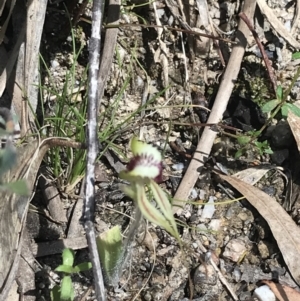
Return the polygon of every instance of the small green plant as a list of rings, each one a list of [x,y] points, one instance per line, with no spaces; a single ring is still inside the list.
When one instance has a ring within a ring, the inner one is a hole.
[[[89,270],[92,266],[90,262],[86,262],[73,266],[75,257],[73,250],[69,249],[64,249],[62,256],[62,265],[59,265],[54,271],[63,273],[63,276],[60,285],[54,286],[51,292],[51,301],[73,301],[75,296],[74,289],[71,277],[71,275],[77,273]]]
[[[296,115],[300,117],[300,108],[292,103],[292,102],[288,100],[288,97],[291,91],[294,86],[300,75],[300,69],[299,67],[293,78],[291,82],[286,90],[283,90],[282,85],[278,85],[277,87],[276,94],[276,99],[273,99],[267,102],[262,106],[262,110],[264,113],[268,113],[271,115],[270,118],[274,118],[280,111],[282,116],[282,117],[286,118],[288,114],[289,111],[293,112]],[[300,57],[300,52],[297,52],[292,55],[292,59],[299,59]]]
[[[251,131],[247,132],[247,135],[243,134],[239,135],[236,136],[238,143],[243,147],[237,151],[235,155],[235,158],[239,158],[243,153],[245,150],[246,146],[251,144],[252,148],[253,146],[261,156],[265,154],[272,154],[273,152],[267,140],[261,142],[257,140],[257,139],[261,133],[261,131]]]
[[[261,108],[263,113],[269,114],[268,120],[259,131],[253,131],[246,134],[238,135],[237,139],[242,148],[238,150],[234,157],[238,158],[243,154],[246,149],[247,144],[253,145],[258,151],[260,155],[267,154],[272,154],[273,152],[267,140],[261,142],[257,140],[257,139],[265,129],[268,125],[270,121],[274,118],[280,113],[280,118],[287,118],[289,111],[300,117],[300,107],[297,106],[288,99],[288,97],[297,80],[300,75],[300,69],[299,67],[291,82],[287,89],[283,89],[282,85],[278,85],[276,91],[276,98],[266,102]],[[292,58],[296,59],[300,58],[300,51],[293,54]]]
[[[86,109],[87,111],[87,93],[85,88],[87,79],[87,69],[85,69],[79,79],[77,73],[77,62],[84,45],[82,44],[78,51],[76,48],[75,39],[72,29],[73,47],[73,59],[72,64],[67,72],[64,80],[64,84],[61,90],[56,89],[52,79],[50,71],[41,57],[41,60],[48,74],[51,88],[43,86],[40,87],[41,95],[47,94],[55,98],[55,105],[53,111],[49,116],[45,116],[44,120],[48,136],[60,137],[65,138],[70,138],[77,141],[85,142]],[[80,149],[64,148],[66,149],[51,148],[48,153],[47,164],[51,169],[54,177],[58,180],[59,186],[67,192],[72,190],[77,183],[82,179],[85,169],[85,162],[86,150]]]
[[[267,154],[273,154],[273,152],[270,146],[268,141],[266,140],[262,142],[256,141],[255,140],[254,144],[257,148],[259,152],[260,155]]]
[[[282,117],[286,118],[288,116],[288,112],[290,111],[294,113],[296,115],[300,117],[300,108],[292,103],[287,101],[287,97],[300,74],[300,67],[293,79],[292,83],[289,88],[285,91],[283,91],[282,87],[280,84],[277,88],[276,94],[277,98],[269,101],[262,106],[262,112],[271,114],[271,117],[274,118],[280,110]]]

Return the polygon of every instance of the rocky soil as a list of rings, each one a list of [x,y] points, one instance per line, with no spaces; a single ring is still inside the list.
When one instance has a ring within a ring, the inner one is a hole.
[[[235,154],[241,147],[236,138],[229,136],[233,131],[222,128],[218,132],[209,163],[202,172],[189,198],[193,203],[185,205],[180,215],[176,216],[184,247],[182,252],[175,239],[158,227],[141,219],[134,239],[128,246],[128,255],[117,287],[107,288],[107,300],[179,301],[256,300],[252,293],[261,279],[275,280],[294,288],[299,288],[292,278],[270,229],[263,217],[246,200],[229,202],[224,201],[240,197],[239,193],[223,182],[214,174],[213,169],[220,165],[229,175],[254,166],[272,166],[256,186],[274,198],[288,210],[295,222],[299,224],[298,170],[295,164],[299,159],[297,146],[286,121],[277,116],[265,132],[262,141],[267,140],[273,151],[271,155],[250,144],[242,156],[236,159]],[[104,133],[109,126],[116,128],[100,142],[103,151],[108,144],[112,161],[102,155],[97,163],[96,229],[100,233],[115,225],[120,225],[125,238],[135,213],[134,204],[119,191],[120,181],[118,177],[119,166],[124,166],[130,156],[128,143],[133,134],[154,145],[164,153],[164,181],[161,186],[173,196],[189,163],[203,129],[198,123],[206,123],[207,115],[206,110],[190,107],[191,103],[211,108],[230,54],[243,1],[220,1],[208,0],[207,7],[210,24],[206,25],[197,8],[196,2],[184,3],[186,20],[192,29],[210,33],[214,32],[230,42],[214,42],[210,39],[198,37],[172,30],[150,27],[128,26],[120,27],[115,54],[101,106],[99,133]],[[77,59],[75,77],[78,84],[84,76],[88,60],[88,47],[91,14],[89,5],[74,28],[74,40],[65,28],[68,21],[64,1],[49,1],[41,49],[41,54],[49,70],[43,67],[41,72],[43,85],[49,93],[43,100],[48,116],[53,116],[54,108],[59,105],[49,89],[63,89],[67,74],[76,60],[72,47],[73,40],[77,49],[83,48]],[[231,100],[224,117],[224,123],[246,132],[260,129],[266,122],[267,116],[262,113],[260,108],[263,103],[274,98],[267,72],[255,40],[248,46]],[[273,30],[268,20],[257,7],[254,20],[255,27],[274,68],[278,80],[286,89],[297,69],[299,62],[291,61],[291,54],[296,51],[287,41]],[[34,212],[29,212],[28,223],[31,234],[37,243],[65,238],[80,191],[81,182],[68,190],[58,185],[64,210],[67,214],[68,222],[56,223]],[[121,24],[157,24],[157,17],[163,25],[179,28],[183,25],[174,14],[181,11],[173,1],[159,1],[142,5],[138,2],[122,2]],[[61,253],[38,258],[39,270],[36,274],[36,300],[50,300],[50,289],[60,279],[52,272],[61,262]],[[269,7],[286,28],[290,32],[295,12],[295,3],[283,0],[268,2]],[[92,272],[76,274],[73,278],[76,291],[76,300],[94,300]],[[78,249],[76,253],[76,264],[88,260],[87,249]],[[293,100],[299,100],[299,83],[297,80],[290,94]],[[117,127],[146,102],[145,110],[135,114],[131,120]],[[38,187],[33,204],[40,204],[43,189]],[[86,86],[79,92],[85,102]],[[292,36],[299,42],[299,27]],[[292,180],[288,186],[284,173]],[[209,263],[211,258],[220,272]],[[290,205],[286,205],[287,199],[291,200]],[[83,231],[80,225],[77,231]],[[208,202],[212,205],[202,205]]]

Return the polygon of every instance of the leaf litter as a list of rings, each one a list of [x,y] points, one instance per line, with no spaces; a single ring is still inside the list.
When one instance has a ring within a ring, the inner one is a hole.
[[[299,228],[288,214],[276,200],[257,188],[234,177],[220,175],[221,178],[226,181],[241,193],[261,215],[267,222],[277,243],[285,262],[288,267],[290,272],[297,283],[300,284],[300,266],[298,261],[300,254],[300,232]]]

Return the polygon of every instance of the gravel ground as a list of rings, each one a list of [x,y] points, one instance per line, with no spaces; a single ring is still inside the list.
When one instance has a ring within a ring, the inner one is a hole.
[[[157,226],[141,221],[134,240],[129,246],[129,254],[120,277],[119,286],[107,289],[108,300],[162,300],[185,301],[234,300],[229,289],[236,293],[239,301],[256,300],[252,295],[260,280],[276,278],[283,284],[296,288],[297,284],[293,281],[267,223],[246,200],[219,205],[203,206],[203,202],[217,203],[241,196],[215,176],[211,168],[218,163],[231,174],[256,165],[278,165],[294,174],[293,206],[289,210],[294,220],[298,222],[297,175],[294,164],[299,156],[294,139],[285,122],[272,121],[272,128],[265,134],[274,151],[274,155],[262,154],[253,146],[249,146],[246,153],[237,160],[233,156],[240,147],[236,139],[219,132],[211,154],[211,165],[204,170],[191,193],[190,198],[196,204],[186,204],[181,214],[177,217],[180,222],[179,229],[185,249],[181,251],[175,239]],[[108,126],[113,111],[115,124],[124,120],[142,105],[143,101],[152,99],[159,92],[169,88],[152,102],[144,113],[140,113],[111,136],[121,152],[129,156],[128,142],[134,134],[165,152],[163,188],[173,196],[189,163],[202,131],[201,126],[187,126],[172,124],[176,122],[187,123],[205,122],[206,115],[203,110],[192,109],[189,104],[204,104],[211,108],[224,68],[222,57],[226,65],[232,47],[231,43],[220,42],[218,47],[208,38],[200,38],[165,29],[158,41],[158,28],[122,27],[119,31],[116,54],[112,65],[101,106],[102,113],[100,132]],[[258,129],[266,120],[259,107],[262,101],[273,98],[265,67],[254,41],[246,50],[236,87],[224,118],[228,124],[246,131]],[[44,73],[43,82],[45,86],[62,89],[66,73],[75,61],[70,36],[64,34],[64,26],[67,19],[64,10],[63,1],[48,3],[48,7],[41,52],[51,74]],[[103,157],[97,164],[99,180],[97,184],[96,229],[99,233],[115,225],[120,225],[125,237],[135,211],[134,204],[120,192],[116,166]],[[295,50],[282,37],[278,36],[257,8],[255,15],[255,27],[271,61],[278,79],[285,88],[297,70],[297,65],[291,62],[291,55]],[[241,1],[225,1],[207,1],[209,15],[214,29],[227,39],[232,40],[236,31]],[[61,254],[38,258],[41,270],[36,275],[36,290],[37,300],[50,300],[49,289],[53,286],[55,277],[50,273],[61,263]],[[60,226],[31,212],[28,219],[30,230],[37,242],[57,239],[66,236],[66,226]],[[256,186],[273,197],[281,204],[285,202],[287,189],[284,176],[275,169],[270,169]],[[88,7],[75,29],[76,45],[86,45],[77,60],[76,75],[78,82],[82,78],[87,64],[87,47],[90,30]],[[122,23],[140,23],[142,18],[152,24],[157,24],[153,4],[138,7],[128,1],[123,8]],[[284,0],[267,2],[273,12],[289,31],[292,27],[296,4]],[[93,281],[91,271],[73,276],[77,300],[95,300],[92,287]],[[162,25],[181,27],[174,17],[171,7],[178,10],[178,6],[162,1],[156,1],[156,10]],[[205,32],[205,21],[199,18],[196,2],[191,1],[185,8],[187,21],[193,29],[198,27]],[[64,195],[65,190],[59,187],[62,194],[64,211],[71,210],[75,206],[80,188],[80,184]],[[87,249],[76,251],[76,264],[88,260]],[[294,99],[299,99],[299,82],[296,82],[291,94]],[[228,284],[222,282],[220,276],[209,262],[211,257]],[[126,162],[114,148],[111,152],[117,162]],[[48,115],[56,104],[54,99],[47,99]],[[299,28],[292,35],[299,42]],[[41,197],[38,187],[37,200]]]

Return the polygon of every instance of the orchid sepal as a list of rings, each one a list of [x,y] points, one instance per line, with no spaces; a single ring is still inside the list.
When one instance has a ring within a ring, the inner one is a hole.
[[[137,185],[136,188],[136,193],[137,191],[136,198],[137,204],[145,218],[151,222],[163,228],[176,238],[177,238],[176,232],[174,230],[171,226],[168,220],[161,214],[159,210],[155,208],[147,198],[144,187]]]
[[[153,181],[150,181],[150,187],[153,194],[153,196],[164,216],[170,224],[172,229],[172,233],[171,234],[179,241],[180,241],[178,232],[175,220],[173,215],[172,208],[171,204],[165,193],[157,183]]]

